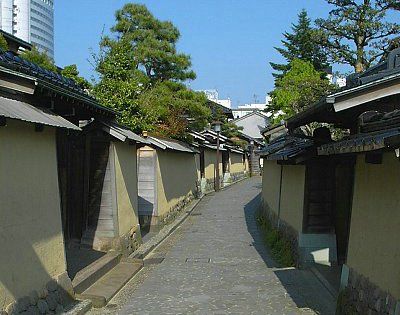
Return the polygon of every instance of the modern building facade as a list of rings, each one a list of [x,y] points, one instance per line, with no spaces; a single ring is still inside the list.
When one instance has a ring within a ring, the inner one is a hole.
[[[219,95],[217,90],[213,89],[209,90],[199,90],[199,92],[203,92],[209,100],[221,105],[227,108],[231,108],[232,104],[231,105],[231,100],[230,98],[224,99],[219,99]]]
[[[269,104],[271,100],[271,98],[268,94],[265,99],[265,103],[255,103],[240,105],[236,108],[232,109],[232,112],[235,119],[237,119],[256,111],[260,111],[262,112],[266,109]]]
[[[45,51],[52,58],[54,58],[54,0],[0,0],[0,29],[34,45],[41,51]]]

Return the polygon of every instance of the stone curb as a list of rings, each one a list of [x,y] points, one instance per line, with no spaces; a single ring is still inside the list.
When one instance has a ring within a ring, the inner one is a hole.
[[[92,307],[92,302],[89,300],[82,300],[84,301],[79,301],[79,302],[72,306],[72,308],[64,313],[64,314],[71,315],[82,315],[87,313]]]

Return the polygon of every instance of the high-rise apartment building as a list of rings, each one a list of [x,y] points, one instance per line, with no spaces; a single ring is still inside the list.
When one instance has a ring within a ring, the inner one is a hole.
[[[33,44],[35,46],[41,51],[46,51],[51,58],[54,58],[54,0],[0,0],[0,29]]]

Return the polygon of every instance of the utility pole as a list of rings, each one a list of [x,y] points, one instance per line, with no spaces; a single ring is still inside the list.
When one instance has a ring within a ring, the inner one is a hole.
[[[219,146],[220,140],[221,122],[219,121],[214,121],[212,124],[214,128],[214,130],[217,134],[216,147],[217,145],[216,154],[216,163],[215,172],[216,170],[215,179],[215,191],[219,191],[220,187],[219,165],[219,152],[220,154]]]

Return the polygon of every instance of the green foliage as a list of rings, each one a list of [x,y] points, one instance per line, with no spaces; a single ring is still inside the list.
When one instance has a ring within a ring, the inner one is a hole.
[[[134,56],[133,61],[138,70],[142,70],[151,81],[163,81],[167,80],[182,81],[195,78],[195,73],[190,69],[191,63],[189,56],[176,51],[176,44],[180,36],[178,29],[170,21],[159,21],[152,15],[144,5],[129,3],[116,12],[116,23],[111,30],[117,35],[117,39],[112,39],[108,37],[104,38],[101,44],[104,47],[108,47],[116,41],[124,40],[129,47],[128,49]]]
[[[24,59],[33,63],[40,66],[41,67],[50,71],[57,72],[57,68],[53,60],[45,53],[47,52],[41,52],[34,46],[33,46],[31,51],[27,50],[23,51],[20,56]]]
[[[8,50],[8,46],[7,42],[2,34],[0,34],[0,48],[1,50],[6,51]]]
[[[100,45],[100,53],[93,56],[100,79],[94,88],[93,93],[104,104],[121,113],[120,122],[128,126],[138,133],[144,130],[161,135],[185,140],[187,128],[198,130],[205,127],[210,116],[210,110],[205,106],[207,100],[203,94],[189,90],[180,82],[196,77],[191,69],[190,57],[176,52],[176,43],[179,38],[179,31],[169,22],[159,21],[149,12],[145,6],[136,4],[127,4],[121,10],[116,11],[116,23],[112,29],[115,36],[102,38]]]
[[[290,68],[282,78],[277,79],[274,90],[270,93],[272,100],[269,109],[276,116],[275,121],[278,122],[284,119],[286,119],[302,111],[319,100],[325,95],[333,91],[335,87],[329,83],[327,79],[321,77],[321,73],[314,69],[313,65],[307,61],[303,61],[295,58],[290,64]]]
[[[274,73],[274,77],[279,78],[290,69],[290,63],[295,59],[299,59],[310,62],[318,72],[325,70],[328,66],[326,54],[324,50],[319,43],[318,34],[316,29],[312,28],[310,19],[304,9],[298,15],[298,20],[297,24],[292,24],[292,33],[286,32],[283,35],[285,39],[281,41],[284,47],[275,47],[276,50],[284,57],[287,62],[286,64],[278,64],[270,62],[271,67],[276,71],[280,73]]]
[[[352,302],[352,300],[350,297],[349,291],[346,287],[344,290],[340,291],[338,295],[337,302],[336,314],[339,315],[355,315],[359,314],[356,309]]]
[[[326,0],[329,4],[333,5],[333,9],[331,10],[327,19],[317,18],[316,23],[320,28],[320,34],[321,44],[328,50],[332,61],[352,65],[356,72],[361,72],[371,66],[383,56],[391,46],[395,36],[399,34],[400,30],[399,24],[386,21],[386,15],[389,10],[400,10],[400,5],[398,0],[356,0],[352,1],[338,0]]]
[[[290,267],[295,265],[295,261],[292,252],[292,246],[289,240],[286,239],[283,234],[279,232],[276,228],[274,228],[265,216],[259,214],[256,218],[257,222],[262,229],[264,235],[264,239],[266,243],[270,249],[274,260],[282,266],[286,267]]]
[[[234,144],[243,148],[247,147],[247,142],[239,138],[240,134],[240,131],[244,129],[240,125],[240,127],[229,121],[223,111],[220,107],[216,107],[213,114],[210,118],[209,122],[211,123],[214,121],[218,121],[222,123],[221,126],[221,134],[229,138]]]
[[[79,72],[76,65],[74,64],[66,66],[61,70],[61,75],[62,75],[67,78],[73,79],[82,89],[89,89],[91,88],[91,84],[84,78],[80,76],[79,77]]]
[[[207,100],[202,93],[196,92],[189,90],[182,84],[171,81],[166,81],[158,83],[151,88],[143,92],[138,99],[142,112],[146,114],[143,117],[150,118],[147,125],[147,130],[151,131],[156,134],[181,139],[186,139],[186,132],[188,128],[198,131],[202,130],[207,125],[211,112],[205,105]]]

